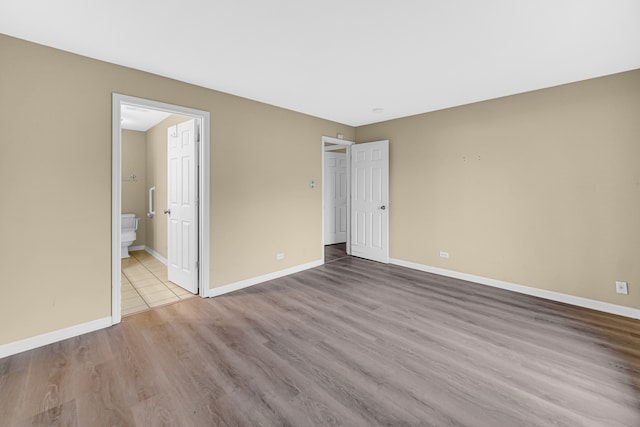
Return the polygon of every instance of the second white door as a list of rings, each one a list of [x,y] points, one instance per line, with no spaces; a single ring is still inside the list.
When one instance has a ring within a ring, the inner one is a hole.
[[[193,293],[197,293],[198,289],[197,250],[198,246],[197,237],[197,191],[196,184],[197,168],[197,130],[194,119],[168,128],[168,211],[168,279],[174,283]]]
[[[346,242],[347,238],[347,198],[348,194],[347,187],[347,153],[325,152],[324,191],[325,227],[324,245]]]

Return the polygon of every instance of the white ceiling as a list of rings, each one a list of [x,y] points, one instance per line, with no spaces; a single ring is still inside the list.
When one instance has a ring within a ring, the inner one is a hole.
[[[1,0],[0,5],[0,32],[13,36],[106,61],[146,71],[350,125],[361,125],[640,68],[640,0],[283,0]]]
[[[123,104],[121,107],[121,129],[125,129],[145,132],[163,120],[171,115],[171,113],[139,107],[138,106]]]

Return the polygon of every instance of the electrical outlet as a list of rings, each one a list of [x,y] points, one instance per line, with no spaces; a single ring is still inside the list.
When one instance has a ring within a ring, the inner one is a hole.
[[[283,260],[285,258],[285,254],[283,253],[277,253],[276,255],[276,259],[279,260]]]
[[[449,258],[449,254],[448,252],[440,251],[439,254],[440,257],[443,258]]]
[[[628,287],[627,282],[620,281],[616,281],[616,291],[618,294],[622,294],[627,295],[628,293]]]

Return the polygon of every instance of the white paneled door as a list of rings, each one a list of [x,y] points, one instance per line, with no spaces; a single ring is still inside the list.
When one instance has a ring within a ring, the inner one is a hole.
[[[193,293],[197,293],[198,289],[197,252],[197,192],[196,183],[197,169],[197,140],[195,120],[191,120],[168,128],[168,208],[166,212],[169,216],[168,221],[168,279],[172,282]]]
[[[351,255],[385,263],[389,263],[388,238],[388,176],[389,166],[388,155],[389,140],[351,145],[351,151]]]
[[[325,156],[324,163],[325,167],[324,176],[324,207],[325,211],[324,244],[327,245],[346,242],[347,238],[347,198],[348,194],[347,181],[347,153],[325,152]]]

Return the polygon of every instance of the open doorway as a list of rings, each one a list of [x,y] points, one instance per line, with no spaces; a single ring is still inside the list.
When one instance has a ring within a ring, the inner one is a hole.
[[[351,253],[350,244],[350,149],[354,142],[341,139],[323,136],[322,141],[322,166],[323,172],[322,176],[323,200],[323,254],[325,263],[333,262],[346,257]]]
[[[322,217],[323,227],[323,259],[325,263],[330,259],[343,258],[339,252],[339,244],[344,244],[345,255],[354,256],[384,263],[389,263],[389,140],[382,140],[356,144],[352,142],[330,137],[322,137],[323,205]],[[346,174],[339,164],[343,158],[346,165]],[[346,209],[344,209],[344,199],[346,199]],[[343,232],[346,228],[346,240]],[[331,153],[346,153],[341,155]]]
[[[203,111],[117,94],[113,94],[112,229],[112,323],[119,323],[123,314],[130,314],[134,304],[144,309],[179,300],[195,294],[207,296],[209,285],[209,113]]]
[[[193,165],[195,161],[195,132],[197,119],[190,117],[123,103],[121,110],[122,185],[121,202],[121,309],[124,316],[194,297],[197,292],[195,256],[197,252],[196,236],[197,224],[196,213],[193,205],[197,188]],[[170,240],[178,240],[178,245]],[[185,191],[193,194],[180,194]]]

